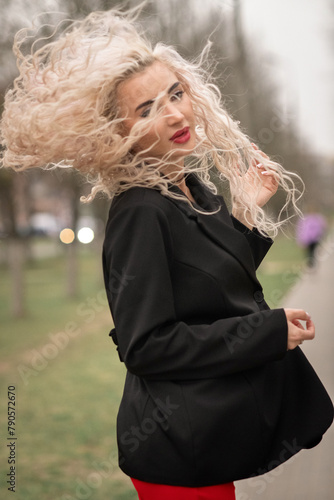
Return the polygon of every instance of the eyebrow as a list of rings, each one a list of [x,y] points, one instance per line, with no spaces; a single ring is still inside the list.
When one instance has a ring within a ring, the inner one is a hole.
[[[135,112],[144,107],[150,105],[154,103],[154,100],[149,100],[142,103],[136,107]],[[176,81],[168,90],[168,95],[176,88],[180,85],[180,82]]]

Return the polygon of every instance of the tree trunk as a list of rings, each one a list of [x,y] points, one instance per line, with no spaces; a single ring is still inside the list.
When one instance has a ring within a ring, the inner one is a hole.
[[[20,238],[10,238],[8,242],[8,262],[11,280],[11,313],[16,318],[22,318],[25,314],[25,293],[24,274],[25,252],[25,247],[24,240]]]
[[[77,296],[78,292],[78,245],[75,239],[73,242],[68,245],[66,249],[67,251],[67,297],[72,298]]]
[[[78,274],[79,263],[78,262],[79,246],[77,238],[77,234],[79,214],[79,207],[82,181],[77,172],[65,172],[63,178],[63,182],[66,186],[69,216],[68,221],[68,227],[72,229],[75,234],[75,238],[73,242],[67,245],[66,253],[67,261],[66,292],[67,296],[70,298],[77,296],[79,291]]]

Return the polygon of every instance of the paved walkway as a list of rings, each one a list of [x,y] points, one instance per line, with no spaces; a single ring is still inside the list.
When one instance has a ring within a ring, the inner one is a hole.
[[[334,500],[334,423],[327,432],[319,445],[310,450],[303,450],[287,462],[271,472],[253,479],[236,482],[237,500]],[[315,369],[334,402],[334,234],[320,246],[317,257],[317,266],[315,270],[307,271],[302,278],[292,289],[280,306],[285,307],[303,308],[310,314],[316,326],[316,338],[312,341],[304,342],[302,349]]]

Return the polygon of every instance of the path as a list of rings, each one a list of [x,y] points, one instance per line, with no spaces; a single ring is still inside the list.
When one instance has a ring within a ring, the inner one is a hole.
[[[319,445],[310,450],[304,450],[275,470],[256,479],[236,482],[237,500],[334,500],[334,423],[327,432]],[[316,269],[306,273],[283,301],[282,307],[304,308],[311,316],[316,326],[316,338],[312,341],[304,342],[302,349],[315,369],[330,395],[334,401],[334,236],[332,235],[319,249]]]

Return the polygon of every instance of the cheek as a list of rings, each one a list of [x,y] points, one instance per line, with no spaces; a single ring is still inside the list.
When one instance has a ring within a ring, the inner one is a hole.
[[[191,121],[194,125],[195,123],[195,116],[192,104],[189,98],[188,113],[187,111],[189,121]]]
[[[157,143],[157,138],[156,134],[152,134],[148,133],[140,139],[137,143],[138,149],[141,150],[147,149],[152,147],[152,151],[156,150],[159,145],[160,140]]]
[[[195,121],[195,117],[194,113],[193,104],[188,94],[185,94],[184,101],[184,112],[187,117],[189,121]]]
[[[158,147],[160,142],[162,141],[164,136],[163,127],[156,124],[138,141],[138,145],[143,149],[144,147],[146,148],[151,146],[154,145],[154,148]]]

